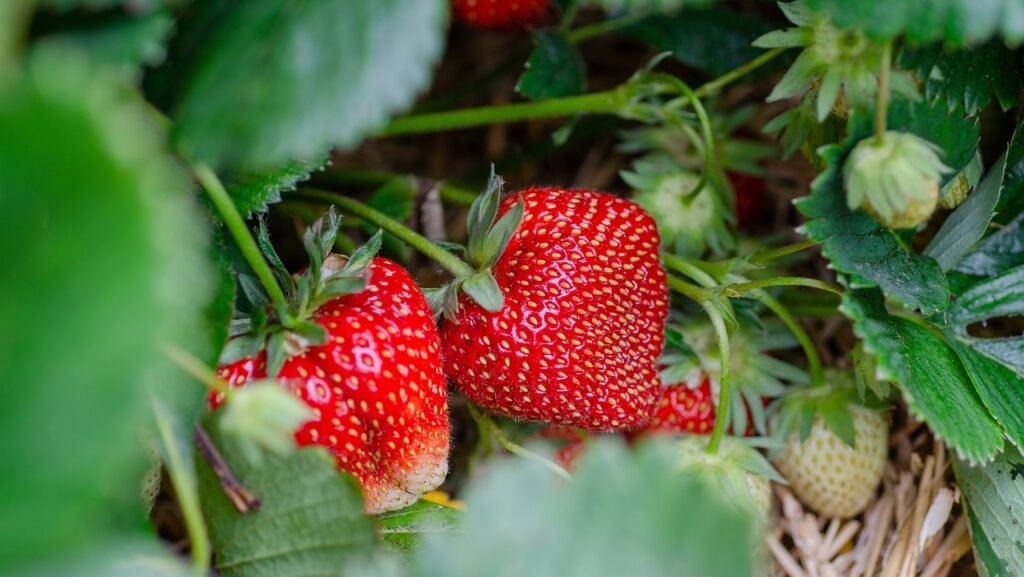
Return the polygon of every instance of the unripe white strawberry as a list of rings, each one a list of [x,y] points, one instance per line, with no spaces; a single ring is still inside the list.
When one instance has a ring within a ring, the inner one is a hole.
[[[738,439],[731,437],[723,437],[717,454],[710,454],[706,451],[710,437],[702,435],[687,435],[675,441],[680,471],[685,475],[700,477],[714,487],[730,503],[741,509],[754,510],[763,522],[768,520],[771,510],[770,480],[784,481],[761,454]]]
[[[796,431],[790,435],[784,448],[774,459],[773,464],[786,479],[795,495],[806,505],[820,514],[829,517],[850,518],[862,512],[874,496],[881,479],[888,452],[888,424],[884,415],[878,411],[851,405],[849,411],[852,421],[855,443],[853,448],[831,431],[820,414],[815,416],[810,434],[802,444]]]

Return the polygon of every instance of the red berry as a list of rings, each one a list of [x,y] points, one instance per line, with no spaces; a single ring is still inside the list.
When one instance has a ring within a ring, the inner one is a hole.
[[[285,361],[277,379],[314,410],[315,418],[297,429],[294,437],[299,446],[320,445],[331,451],[339,468],[356,476],[362,484],[368,513],[397,509],[414,502],[419,495],[435,488],[446,478],[449,432],[446,384],[443,371],[439,336],[427,301],[407,271],[389,259],[375,258],[371,265],[369,283],[363,291],[329,300],[310,318],[328,330],[329,340],[321,346],[312,346]],[[235,388],[266,376],[266,355],[263,351],[255,358],[247,358],[220,367],[217,373]],[[215,407],[221,400],[215,397],[210,401]]]
[[[660,241],[654,220],[635,203],[599,192],[536,187],[505,198],[498,213],[503,214],[522,197],[525,210],[521,224],[491,270],[505,298],[502,310],[491,314],[462,294],[456,319],[442,327],[447,374],[472,401],[493,412],[520,419],[574,426],[589,430],[621,430],[637,426],[649,417],[661,389],[657,361],[661,353],[668,302],[666,279],[659,258]]]
[[[655,431],[679,433],[708,434],[712,431],[716,415],[710,380],[705,376],[698,387],[692,388],[685,382],[674,384],[665,388],[649,424],[645,427],[645,431]]]
[[[764,209],[765,184],[762,178],[745,174],[730,172],[728,176],[734,190],[737,225],[742,229],[749,230],[765,220]]]
[[[452,0],[453,12],[458,19],[478,27],[486,29],[524,29],[543,23],[549,13],[550,5],[550,0]]]

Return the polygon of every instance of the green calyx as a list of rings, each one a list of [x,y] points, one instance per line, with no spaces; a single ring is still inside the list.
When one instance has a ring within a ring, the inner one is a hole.
[[[756,512],[763,521],[767,520],[770,509],[770,492],[768,480],[787,485],[785,480],[774,468],[762,454],[739,439],[732,437],[724,437],[717,453],[708,453],[706,449],[709,441],[706,435],[688,435],[675,442],[677,467],[683,475],[701,478],[717,488],[726,497],[726,501],[733,504],[738,508]]]
[[[941,162],[939,148],[913,134],[889,130],[879,138],[870,138],[860,141],[851,152],[843,167],[848,206],[852,209],[862,208],[887,227],[897,229],[914,227],[928,220],[938,204],[938,186],[944,173],[952,170]]]
[[[381,245],[382,232],[378,231],[370,240],[347,257],[331,253],[342,219],[331,206],[324,216],[306,230],[303,241],[309,260],[309,267],[300,274],[290,275],[273,247],[265,221],[260,220],[257,236],[257,243],[287,299],[287,307],[274,307],[266,295],[261,284],[246,271],[238,271],[239,284],[251,308],[248,314],[238,315],[232,322],[231,339],[221,355],[221,364],[253,356],[266,348],[268,377],[275,377],[286,359],[310,347],[324,344],[328,337],[326,329],[310,319],[315,312],[330,300],[364,290],[369,280],[370,266]]]
[[[461,290],[488,312],[499,312],[504,306],[504,296],[493,275],[492,268],[505,250],[522,221],[525,208],[522,198],[498,219],[503,180],[492,172],[486,191],[476,199],[470,207],[467,226],[468,239],[464,255],[475,271],[471,274],[461,275],[442,287],[423,290],[434,313],[454,321],[458,311],[458,295]]]
[[[887,53],[885,43],[869,38],[860,30],[839,29],[833,26],[826,15],[813,13],[802,1],[778,4],[786,16],[796,27],[767,33],[754,41],[753,45],[761,48],[800,47],[803,51],[769,96],[769,102],[793,97],[809,89],[816,92],[815,112],[819,121],[825,120],[842,96],[855,108],[861,108],[870,104],[877,90],[879,69]],[[917,90],[911,75],[905,72],[896,72],[892,78],[892,88],[912,98],[917,98]]]
[[[856,438],[853,420],[850,410],[850,406],[861,406],[872,409],[882,409],[885,405],[876,398],[870,397],[862,399],[858,392],[854,374],[848,371],[830,370],[825,374],[829,385],[792,390],[769,407],[769,413],[774,416],[772,435],[778,446],[783,446],[792,435],[798,434],[801,444],[810,436],[816,416],[820,416],[830,431],[851,447],[855,447]]]
[[[724,195],[714,190],[708,181],[702,181],[699,175],[678,165],[662,155],[639,158],[634,164],[631,171],[623,171],[619,176],[634,189],[634,201],[642,207],[656,220],[663,247],[682,257],[700,257],[708,250],[716,256],[722,257],[735,247],[735,240],[727,223],[732,220],[732,210],[722,200]]]

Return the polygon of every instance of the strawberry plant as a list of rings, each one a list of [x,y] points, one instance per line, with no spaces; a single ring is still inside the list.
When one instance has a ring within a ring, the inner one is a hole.
[[[577,575],[989,575],[1024,575],[1020,530],[1024,496],[1024,137],[1021,130],[1024,11],[1016,0],[701,2],[629,0],[252,0],[9,0],[0,7],[0,379],[5,384],[0,415],[0,576]]]

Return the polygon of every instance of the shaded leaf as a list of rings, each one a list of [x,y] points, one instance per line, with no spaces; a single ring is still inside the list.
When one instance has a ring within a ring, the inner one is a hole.
[[[281,201],[281,192],[294,190],[297,184],[308,179],[312,173],[321,169],[327,164],[328,155],[322,152],[312,155],[308,161],[295,160],[287,162],[278,169],[259,173],[231,172],[224,177],[224,185],[240,213],[247,218],[255,213],[266,212],[270,205]]]
[[[235,509],[210,467],[203,461],[199,464],[200,494],[216,555],[216,567],[223,577],[295,577],[336,575],[348,563],[369,553],[377,542],[372,519],[363,515],[363,504],[358,485],[352,477],[337,470],[333,460],[323,448],[305,448],[287,456],[266,454],[263,466],[256,467],[243,457],[238,440],[222,434],[214,419],[207,419],[207,430],[239,481],[261,501],[260,510],[242,514]]]
[[[539,31],[534,34],[534,50],[525,65],[525,70],[520,77],[515,88],[518,93],[531,100],[577,95],[583,93],[586,87],[584,62],[578,51],[563,32],[555,31]]]
[[[6,281],[0,284],[0,382],[6,383],[1,421],[4,443],[0,443],[0,518],[0,557],[6,563],[54,557],[113,534],[137,531],[142,505],[134,488],[149,463],[142,432],[148,427],[148,388],[174,408],[191,404],[200,389],[163,358],[163,343],[189,344],[203,356],[202,311],[212,288],[205,251],[206,234],[187,180],[164,148],[165,136],[140,96],[109,73],[93,69],[81,54],[49,49],[31,54],[24,69],[7,78],[0,105],[0,252]]]
[[[376,516],[381,534],[386,543],[402,551],[413,551],[425,535],[460,531],[461,519],[464,513],[452,507],[423,500],[421,500],[408,507],[395,511],[383,513]]]
[[[197,12],[189,22],[197,27],[178,36],[181,42],[193,42],[180,50],[186,54],[177,73],[179,90],[172,103],[176,142],[187,155],[217,165],[263,170],[296,158],[310,158],[329,147],[353,148],[370,132],[382,126],[392,115],[410,106],[417,93],[428,85],[434,66],[442,53],[447,10],[443,0],[327,0],[311,2],[260,0],[239,4],[230,0],[213,0],[194,4]]]
[[[979,353],[952,338],[951,344],[961,360],[982,401],[996,420],[1001,424],[1008,439],[1019,448],[1024,447],[1024,412],[1020,411],[1024,404],[1024,378],[1009,368]]]
[[[985,107],[994,96],[1003,109],[1007,109],[1016,103],[1021,87],[1021,71],[1019,55],[1000,41],[994,40],[983,45],[963,50],[944,50],[940,43],[914,49],[906,49],[900,56],[901,63],[906,67],[915,70],[918,77],[924,82],[924,94],[927,99],[944,103],[949,111],[960,108],[970,116]]]
[[[862,28],[870,35],[880,37],[893,37],[905,33],[912,42],[943,40],[951,44],[962,45],[985,40],[997,34],[1009,42],[1016,43],[1024,40],[1024,5],[1016,0],[993,0],[981,3],[973,0],[892,1],[888,0],[861,0],[854,2],[843,0],[807,0],[807,4],[815,11],[828,13],[835,24],[842,28]]]
[[[882,376],[897,383],[903,391],[910,410],[925,421],[936,434],[942,438],[964,458],[974,462],[984,462],[995,456],[1003,446],[1002,429],[992,418],[980,400],[971,381],[956,355],[942,338],[926,328],[905,319],[889,315],[878,290],[849,291],[843,298],[842,311],[854,321],[854,332],[863,340],[865,349],[876,356],[878,370]]]
[[[966,499],[966,504],[971,517],[972,538],[974,542],[977,559],[984,564],[985,572],[989,577],[1009,577],[1024,574],[1024,541],[1021,530],[1024,518],[1024,459],[1016,449],[1008,447],[1006,451],[992,463],[985,466],[972,466],[958,459],[953,462],[959,486]]]

